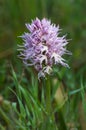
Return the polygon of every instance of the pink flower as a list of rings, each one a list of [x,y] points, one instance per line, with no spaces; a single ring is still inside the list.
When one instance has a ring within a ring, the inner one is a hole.
[[[43,77],[45,77],[46,74],[50,74],[52,70],[52,66],[55,64],[62,64],[60,65],[64,66],[68,67],[68,65],[66,62],[62,57],[64,54],[70,54],[70,52],[65,49],[67,48],[65,48],[68,43],[68,42],[65,37],[66,36],[60,37],[59,34],[60,31],[59,26],[54,25],[56,24],[51,24],[51,21],[48,20],[44,18],[41,20],[40,21],[37,17],[31,24],[26,24],[26,26],[29,32],[23,34],[21,37],[23,40],[24,41],[23,46],[19,46],[20,54],[19,56],[23,59],[23,62],[28,66],[34,66],[37,71],[38,71],[38,78]]]

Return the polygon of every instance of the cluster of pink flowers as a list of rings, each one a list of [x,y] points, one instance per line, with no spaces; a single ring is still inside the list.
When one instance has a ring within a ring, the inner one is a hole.
[[[65,37],[65,36],[60,37],[59,35],[60,31],[59,26],[54,25],[56,24],[51,24],[51,21],[44,18],[41,20],[40,21],[37,17],[31,24],[26,24],[26,26],[29,32],[23,34],[21,37],[22,38],[24,42],[22,46],[19,47],[20,52],[20,56],[23,60],[24,63],[28,66],[34,66],[35,68],[38,72],[38,78],[43,77],[45,77],[46,74],[50,74],[52,70],[52,66],[56,64],[61,64],[63,66],[69,67],[65,60],[62,56],[65,54],[70,54],[70,53],[65,47],[68,43],[68,42]]]

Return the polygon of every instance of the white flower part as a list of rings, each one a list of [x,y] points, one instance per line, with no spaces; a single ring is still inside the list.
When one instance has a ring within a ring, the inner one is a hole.
[[[47,46],[43,46],[42,50],[41,48],[41,53],[45,52],[46,54],[48,51],[48,47]]]
[[[44,63],[43,62],[44,60],[47,65],[47,56],[45,55],[41,55],[40,60],[40,64]]]
[[[39,71],[38,75],[38,79],[40,79],[40,77],[45,77],[45,73],[44,75],[43,71]]]
[[[47,66],[43,68],[44,73],[50,74],[52,72],[52,68],[49,66]]]
[[[55,64],[59,63],[62,64],[64,60],[65,62],[65,59],[64,59],[59,55],[54,52],[51,57],[53,60],[54,58]]]

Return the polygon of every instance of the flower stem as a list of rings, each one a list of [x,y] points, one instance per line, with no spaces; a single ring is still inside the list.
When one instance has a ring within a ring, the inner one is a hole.
[[[46,108],[49,115],[51,111],[51,88],[49,76],[46,80]]]
[[[60,125],[60,130],[64,130],[62,129],[67,130],[67,128],[63,115],[62,110],[61,108],[58,112],[59,119]]]

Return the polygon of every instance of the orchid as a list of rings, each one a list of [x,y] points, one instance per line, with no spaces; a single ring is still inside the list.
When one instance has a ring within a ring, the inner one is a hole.
[[[68,44],[68,40],[66,40],[66,36],[65,35],[61,37],[59,35],[61,29],[59,28],[59,24],[57,27],[56,25],[51,23],[51,21],[45,18],[44,18],[41,20],[37,18],[34,20],[33,20],[31,24],[26,24],[26,26],[28,30],[28,32],[23,34],[24,35],[20,36],[23,40],[23,45],[19,47],[20,52],[19,56],[23,59],[24,64],[28,66],[34,66],[38,73],[38,78],[47,76],[46,75],[46,74],[50,74],[52,72],[52,68],[54,64],[55,65],[61,64],[63,66],[68,67],[68,64],[67,64],[65,59],[62,56],[65,54],[69,54],[71,53],[67,50],[66,49],[66,45]]]

